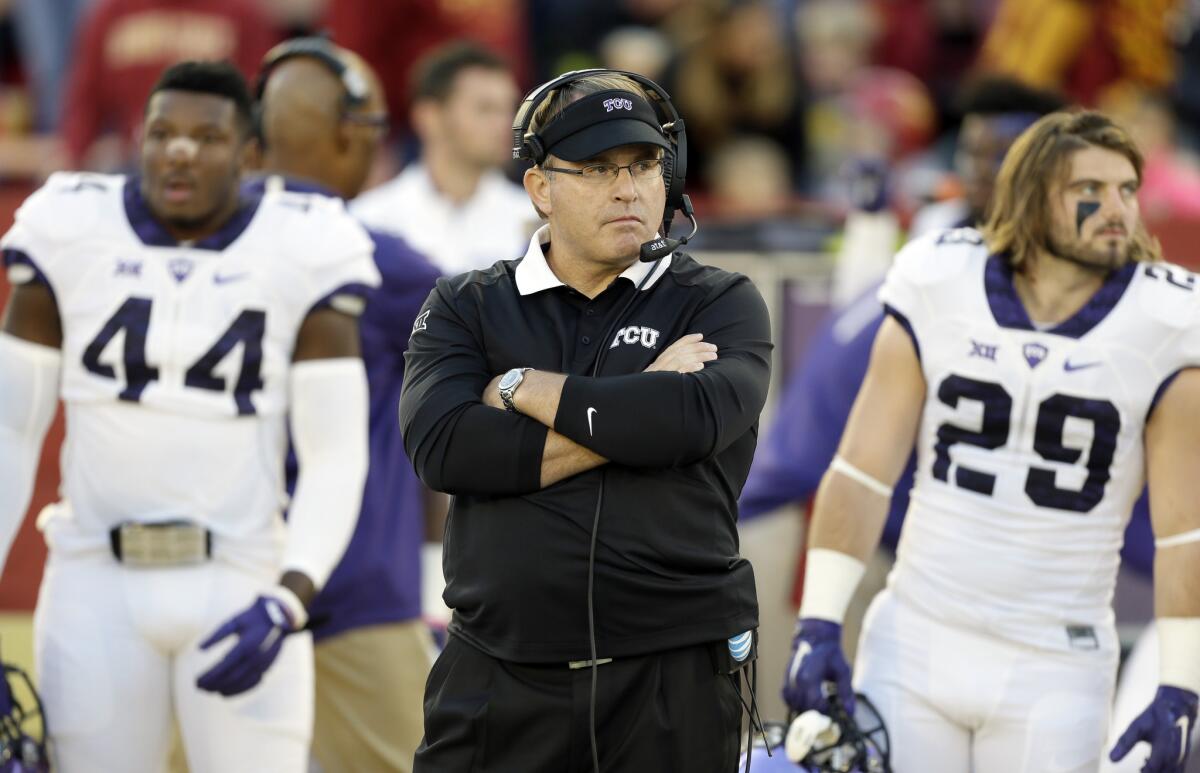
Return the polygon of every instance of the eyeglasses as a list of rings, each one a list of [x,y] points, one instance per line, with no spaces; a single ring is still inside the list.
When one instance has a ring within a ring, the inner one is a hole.
[[[357,113],[346,111],[341,116],[342,120],[353,124],[375,129],[381,134],[387,134],[390,130],[390,123],[389,116],[385,113]]]
[[[633,180],[647,180],[661,177],[665,169],[662,158],[655,158],[636,161],[626,165],[618,165],[614,163],[601,163],[588,165],[578,169],[543,166],[542,170],[580,176],[585,182],[594,183],[610,182],[617,179],[621,170],[628,169]]]

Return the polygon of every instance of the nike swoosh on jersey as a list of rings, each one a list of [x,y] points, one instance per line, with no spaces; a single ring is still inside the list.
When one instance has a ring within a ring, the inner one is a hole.
[[[246,278],[249,276],[249,272],[243,272],[241,273],[224,275],[218,274],[220,273],[214,275],[214,283],[220,285],[235,282]]]
[[[587,417],[589,429],[589,436],[594,436],[592,419],[593,415],[597,413],[596,409],[590,406],[587,410]]]
[[[1097,366],[1101,364],[1099,361],[1087,362],[1088,363],[1075,364],[1068,360],[1064,364],[1064,370],[1067,372],[1072,372]]]

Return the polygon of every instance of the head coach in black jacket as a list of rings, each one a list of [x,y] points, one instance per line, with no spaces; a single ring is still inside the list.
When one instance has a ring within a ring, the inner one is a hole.
[[[414,768],[421,772],[513,771],[523,773],[590,771],[731,773],[738,765],[739,668],[752,660],[757,607],[752,566],[739,555],[735,505],[751,463],[769,380],[771,341],[766,305],[748,278],[699,264],[665,238],[674,208],[691,209],[682,192],[686,144],[682,123],[662,89],[638,75],[582,70],[547,83],[527,96],[514,126],[515,152],[534,161],[523,181],[534,204],[548,219],[523,257],[439,282],[418,318],[410,340],[400,415],[406,449],[420,477],[431,487],[454,495],[445,538],[446,601],[454,611],[448,645],[433,667],[425,697],[425,736]]]

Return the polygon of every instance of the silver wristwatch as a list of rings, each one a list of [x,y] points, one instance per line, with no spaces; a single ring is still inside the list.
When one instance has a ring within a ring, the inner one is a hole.
[[[510,412],[517,412],[513,400],[513,396],[523,381],[526,373],[534,368],[524,367],[526,368],[514,368],[508,371],[502,376],[498,385],[498,389],[500,397],[506,409]]]

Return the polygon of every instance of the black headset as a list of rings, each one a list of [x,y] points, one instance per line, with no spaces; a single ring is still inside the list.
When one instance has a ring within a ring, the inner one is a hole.
[[[668,255],[695,235],[698,228],[690,199],[684,192],[687,162],[687,146],[685,125],[665,90],[648,78],[630,71],[596,68],[568,72],[535,88],[525,96],[513,120],[513,158],[527,160],[537,165],[543,164],[548,154],[541,134],[530,131],[530,124],[538,109],[551,93],[574,82],[598,75],[620,75],[629,78],[643,88],[659,122],[659,129],[672,148],[664,154],[664,176],[666,180],[666,203],[662,224],[663,237],[643,245],[640,258],[644,261],[653,261]],[[676,210],[682,210],[692,223],[693,230],[688,236],[678,240],[668,238],[671,221]]]
[[[359,108],[369,100],[370,86],[359,72],[346,66],[337,54],[334,46],[326,37],[312,36],[287,40],[275,46],[265,55],[256,81],[255,92],[256,102],[261,102],[266,85],[273,70],[280,64],[289,59],[300,57],[308,57],[316,60],[331,71],[340,81],[343,87],[343,109]]]

